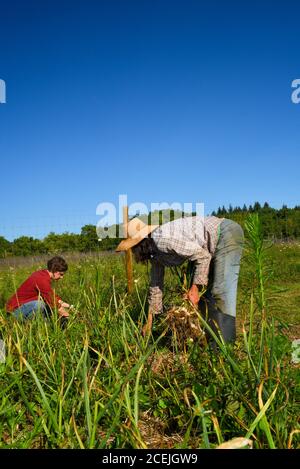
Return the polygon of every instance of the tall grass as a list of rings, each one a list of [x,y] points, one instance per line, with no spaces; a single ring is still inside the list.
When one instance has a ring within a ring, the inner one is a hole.
[[[0,447],[5,448],[197,448],[213,448],[237,436],[252,440],[254,448],[295,448],[299,446],[299,400],[297,394],[299,387],[299,370],[290,363],[290,341],[282,332],[282,325],[274,318],[269,297],[269,257],[261,238],[258,219],[252,216],[246,226],[248,243],[242,266],[243,271],[239,294],[241,299],[238,314],[245,316],[235,346],[228,346],[216,335],[220,353],[214,353],[207,347],[196,342],[189,341],[183,351],[174,349],[174,339],[163,318],[156,319],[152,336],[143,339],[141,331],[144,322],[148,280],[142,267],[135,266],[136,289],[132,296],[127,295],[122,258],[115,256],[104,258],[100,262],[90,259],[70,266],[70,270],[59,288],[61,296],[76,305],[76,311],[63,331],[55,313],[50,321],[36,320],[20,324],[3,312],[0,316],[0,335],[5,340],[7,354],[5,363],[0,365]],[[1,273],[1,284],[7,296],[13,291],[12,276],[16,285],[29,274],[29,269]],[[166,301],[182,302],[180,289],[174,290],[176,281],[170,272],[167,276]],[[247,276],[247,288],[242,287]],[[203,327],[209,327],[201,317]]]

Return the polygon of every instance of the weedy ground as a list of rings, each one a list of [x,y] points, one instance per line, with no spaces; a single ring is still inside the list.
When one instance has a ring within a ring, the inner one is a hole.
[[[164,315],[155,320],[152,336],[142,338],[141,330],[145,321],[148,275],[145,266],[134,266],[135,289],[132,295],[127,295],[123,255],[95,256],[70,262],[69,271],[58,286],[58,292],[64,300],[74,304],[75,309],[65,329],[61,328],[55,313],[49,322],[38,319],[21,324],[6,314],[4,308],[5,301],[20,283],[35,269],[45,267],[37,264],[16,268],[5,267],[0,272],[1,303],[0,336],[6,345],[6,361],[0,365],[0,448],[213,448],[236,437],[249,438],[254,448],[298,448],[300,444],[299,411],[299,365],[291,363],[291,341],[300,337],[300,244],[294,243],[263,248],[262,267],[259,271],[260,252],[245,254],[242,262],[238,296],[238,338],[235,346],[225,346],[219,339],[219,353],[214,352],[196,335],[187,337],[183,345]],[[176,276],[169,270],[166,281],[165,304],[169,307],[182,305],[182,292]]]

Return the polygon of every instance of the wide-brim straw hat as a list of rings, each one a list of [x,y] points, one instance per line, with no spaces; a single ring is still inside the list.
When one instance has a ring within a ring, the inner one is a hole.
[[[116,251],[125,251],[131,248],[136,245],[150,234],[154,230],[160,225],[148,225],[138,218],[134,218],[129,222],[127,226],[127,230],[128,238],[124,240],[117,246]]]

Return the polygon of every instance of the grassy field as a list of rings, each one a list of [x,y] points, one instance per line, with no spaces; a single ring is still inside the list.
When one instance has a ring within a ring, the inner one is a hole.
[[[235,346],[225,346],[220,342],[220,353],[213,353],[203,341],[194,337],[183,337],[166,320],[166,314],[156,319],[151,337],[145,340],[140,334],[145,321],[148,275],[146,267],[134,265],[135,291],[131,296],[127,295],[123,255],[111,255],[69,259],[69,271],[58,287],[58,293],[77,308],[63,330],[55,314],[48,323],[38,319],[22,324],[7,316],[4,310],[5,301],[20,283],[35,269],[44,268],[44,264],[27,261],[18,267],[0,266],[0,336],[6,344],[6,362],[0,365],[0,448],[213,448],[234,438],[245,437],[254,448],[296,448],[300,447],[299,406],[299,365],[291,363],[292,340],[300,337],[300,243],[276,245],[266,250],[264,259],[263,284],[259,281],[260,274],[249,256],[245,255],[242,262],[238,299],[238,338]],[[176,275],[170,271],[167,275],[165,301],[166,307],[181,303],[181,286]]]

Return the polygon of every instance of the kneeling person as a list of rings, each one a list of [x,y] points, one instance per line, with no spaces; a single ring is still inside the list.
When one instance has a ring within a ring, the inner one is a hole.
[[[57,296],[53,290],[51,284],[53,280],[57,281],[63,277],[68,268],[66,261],[62,257],[56,256],[47,262],[47,269],[37,271],[31,274],[29,278],[23,282],[16,292],[6,303],[6,310],[18,319],[28,319],[34,317],[37,313],[41,313],[46,319],[51,313],[51,309],[57,306],[60,317],[68,317],[70,305]]]

